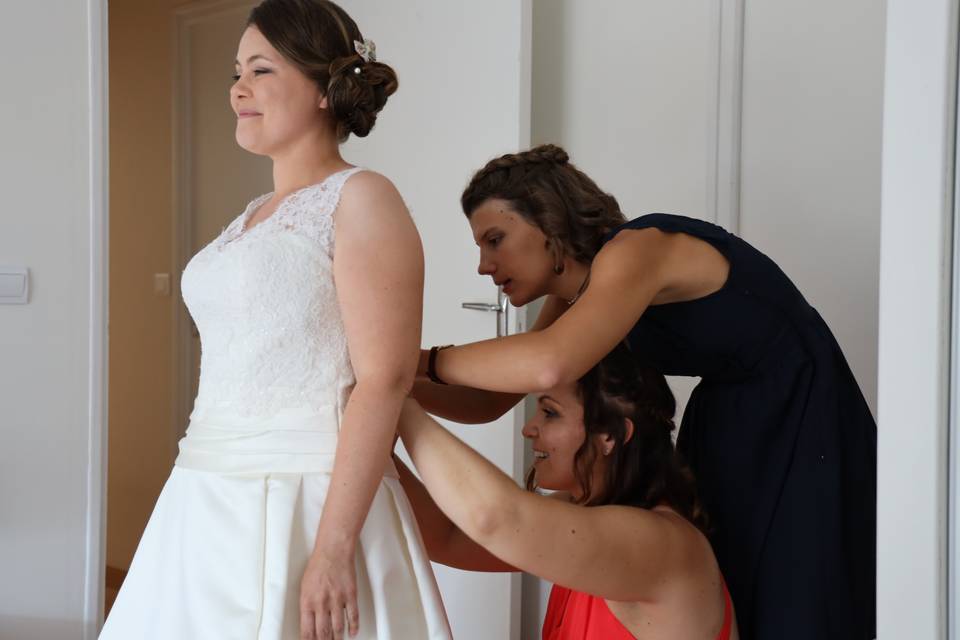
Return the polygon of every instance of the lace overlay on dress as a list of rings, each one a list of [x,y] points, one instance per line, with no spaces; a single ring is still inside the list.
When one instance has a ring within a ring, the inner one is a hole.
[[[241,417],[267,416],[288,409],[320,410],[331,405],[342,407],[354,381],[333,275],[334,215],[345,180],[362,169],[355,167],[331,175],[323,182],[300,189],[285,198],[270,217],[244,231],[245,222],[272,194],[261,195],[222,231],[221,235],[194,256],[182,273],[182,295],[199,331],[202,345],[200,383],[194,410],[226,409]]]

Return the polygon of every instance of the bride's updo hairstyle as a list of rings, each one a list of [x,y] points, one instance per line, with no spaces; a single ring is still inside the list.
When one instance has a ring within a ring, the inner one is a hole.
[[[327,98],[329,111],[336,123],[338,139],[342,142],[351,134],[361,137],[368,135],[387,99],[398,87],[397,75],[390,66],[376,61],[371,42],[364,39],[356,23],[340,6],[328,0],[264,0],[250,12],[247,24],[256,28],[280,54],[316,83]]]

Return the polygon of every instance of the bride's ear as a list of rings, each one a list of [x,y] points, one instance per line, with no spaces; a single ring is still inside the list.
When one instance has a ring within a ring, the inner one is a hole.
[[[329,109],[328,108],[328,99],[326,95],[325,95],[323,96],[322,96],[318,104],[318,109],[323,110]]]

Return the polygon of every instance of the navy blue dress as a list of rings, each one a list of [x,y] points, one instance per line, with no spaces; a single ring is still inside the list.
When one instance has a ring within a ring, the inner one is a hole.
[[[876,424],[836,340],[821,317],[775,263],[743,240],[712,224],[676,215],[650,214],[628,222],[608,234],[608,240],[623,230],[650,228],[688,234],[710,243],[728,259],[729,279],[719,291],[694,301],[650,306],[628,335],[627,342],[637,357],[668,375],[703,377],[686,406],[677,445],[696,476],[699,494],[711,523],[710,538],[734,601],[741,637],[745,640],[873,639],[875,632]]]

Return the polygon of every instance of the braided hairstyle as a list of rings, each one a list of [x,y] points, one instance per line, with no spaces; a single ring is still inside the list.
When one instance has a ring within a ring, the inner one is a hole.
[[[564,256],[569,256],[578,262],[589,263],[599,250],[605,235],[611,230],[626,221],[617,201],[612,195],[601,190],[592,179],[569,162],[569,155],[557,145],[545,144],[520,153],[503,155],[490,161],[472,177],[461,198],[462,211],[469,218],[478,207],[490,198],[503,199],[528,222],[536,226],[545,234],[557,265],[562,265]]]
[[[328,0],[264,0],[251,11],[246,25],[256,27],[278,52],[318,85],[327,98],[329,112],[336,123],[337,137],[343,143],[351,133],[360,137],[367,136],[374,126],[379,112],[398,87],[397,76],[391,66],[375,61],[366,61],[356,52],[354,42],[364,40],[355,22],[340,6]]]
[[[594,506],[616,504],[650,509],[660,504],[666,504],[706,532],[707,520],[696,495],[694,478],[673,446],[671,434],[675,428],[676,401],[663,375],[651,367],[639,364],[627,346],[622,343],[578,381],[578,391],[583,404],[583,416],[586,438],[574,456],[574,475],[584,492],[578,503]],[[615,443],[609,455],[603,490],[595,493],[592,484],[592,467],[600,455],[592,436],[600,434],[611,436]],[[535,468],[527,475],[527,489],[536,490]],[[633,434],[627,442],[626,418],[633,422]]]

